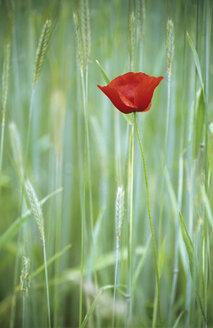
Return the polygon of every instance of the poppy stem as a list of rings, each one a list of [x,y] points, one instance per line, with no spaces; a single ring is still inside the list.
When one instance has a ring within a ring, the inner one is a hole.
[[[160,297],[160,290],[159,277],[158,264],[157,257],[156,244],[155,239],[153,226],[152,221],[150,208],[149,193],[148,181],[147,174],[145,159],[143,147],[142,142],[139,131],[137,119],[136,112],[134,112],[134,117],[137,134],[138,139],[142,157],[144,170],[145,183],[146,187],[147,199],[147,206],[149,218],[150,227],[152,238],[154,254],[155,263],[156,277],[157,286],[158,294],[158,309],[160,320],[161,322],[161,316]]]

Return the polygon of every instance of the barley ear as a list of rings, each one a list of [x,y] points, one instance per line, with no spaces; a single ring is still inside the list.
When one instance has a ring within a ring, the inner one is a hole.
[[[86,67],[88,66],[90,54],[91,46],[91,38],[90,19],[90,14],[89,9],[88,0],[82,0],[81,3],[81,28],[83,40],[84,55],[85,59],[85,63]]]
[[[40,38],[38,46],[36,52],[36,54],[34,66],[33,84],[33,88],[35,88],[36,84],[41,72],[45,57],[47,52],[51,34],[51,29],[52,23],[50,19],[47,19],[44,25]]]
[[[124,213],[124,191],[122,186],[119,186],[117,191],[115,209],[115,222],[116,240],[116,248],[119,248],[121,231],[123,215]]]
[[[172,67],[174,56],[175,41],[174,30],[174,25],[172,20],[170,19],[168,19],[167,26],[166,47],[167,61],[167,70],[169,79],[171,77]]]
[[[129,62],[129,68],[131,71],[134,70],[134,62],[135,44],[135,15],[134,11],[131,11],[129,7],[128,20],[128,44]]]
[[[24,185],[26,194],[27,202],[29,205],[32,212],[32,214],[35,220],[39,230],[41,239],[43,244],[45,244],[44,224],[44,223],[42,210],[40,204],[40,203],[33,187],[29,179],[27,179]]]
[[[77,12],[73,14],[74,28],[75,34],[77,45],[77,56],[79,61],[81,73],[83,71],[84,67],[83,49],[83,45],[82,34],[80,28],[80,21],[78,12]]]
[[[28,289],[30,288],[31,279],[30,272],[30,259],[28,257],[24,256],[23,255],[22,262],[22,267],[20,279],[21,290],[26,293],[28,293]]]

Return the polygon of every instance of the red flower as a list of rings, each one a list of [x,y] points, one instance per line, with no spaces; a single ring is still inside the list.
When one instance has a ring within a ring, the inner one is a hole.
[[[155,89],[159,84],[163,78],[162,76],[158,77],[153,77],[141,72],[137,73],[130,72],[117,77],[118,78],[113,79],[107,86],[102,86],[98,85],[98,87],[111,101],[115,107],[123,113],[128,114],[134,112],[143,112],[148,111],[151,107],[151,100]]]

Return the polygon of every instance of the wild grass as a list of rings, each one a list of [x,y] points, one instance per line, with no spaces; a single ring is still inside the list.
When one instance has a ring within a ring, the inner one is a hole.
[[[0,275],[0,327],[168,327],[213,327],[212,265],[213,194],[213,95],[212,28],[213,6],[211,0],[197,1],[112,0],[108,1],[83,0],[79,1],[8,1],[0,1],[0,104],[1,108],[0,123],[0,250],[1,254]],[[124,115],[118,111],[97,87],[128,71],[143,72],[155,76],[164,75],[164,79],[155,91],[150,112]]]

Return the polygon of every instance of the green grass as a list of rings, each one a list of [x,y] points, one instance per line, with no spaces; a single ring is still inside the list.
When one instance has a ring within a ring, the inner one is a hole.
[[[0,282],[0,327],[7,327],[145,327],[213,327],[213,275],[212,231],[213,225],[213,122],[213,63],[212,59],[213,45],[212,23],[213,7],[211,0],[171,1],[137,0],[23,1],[1,0],[0,5],[0,130]],[[156,76],[163,75],[164,79],[154,93],[151,110],[145,113],[138,113],[134,123],[134,115],[124,115],[118,111],[97,87],[128,71],[142,72]]]

